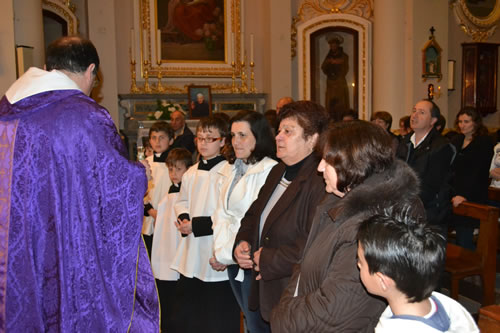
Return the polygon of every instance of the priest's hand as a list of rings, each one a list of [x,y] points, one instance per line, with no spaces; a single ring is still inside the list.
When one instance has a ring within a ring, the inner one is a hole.
[[[241,268],[246,269],[251,269],[253,265],[253,263],[250,256],[251,245],[247,242],[245,241],[241,241],[236,247],[234,251],[234,257],[236,258],[237,262]]]
[[[490,171],[490,177],[494,179],[495,180],[500,180],[500,168],[495,168]]]
[[[458,207],[459,205],[468,200],[465,197],[457,195],[458,196],[454,196],[451,200],[454,207]]]

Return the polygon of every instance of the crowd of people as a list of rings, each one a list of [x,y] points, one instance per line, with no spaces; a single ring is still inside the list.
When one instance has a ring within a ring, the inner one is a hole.
[[[453,215],[451,208],[467,201],[486,203],[490,176],[494,185],[500,183],[500,145],[494,146],[477,110],[466,107],[457,114],[455,135],[443,136],[444,123],[438,106],[431,100],[418,101],[408,118],[400,119],[401,136],[391,133],[392,117],[387,111],[374,112],[371,122],[358,120],[356,115],[333,123],[324,107],[311,101],[280,100],[276,114],[242,110],[231,118],[219,112],[199,120],[194,133],[187,128],[183,112],[173,112],[171,122],[157,121],[149,130],[150,153],[142,163],[127,160],[124,147],[107,112],[88,97],[100,63],[91,41],[67,36],[48,46],[46,70],[31,69],[8,90],[0,104],[0,152],[3,156],[0,177],[1,248],[0,261],[0,330],[31,331],[233,332],[240,332],[240,311],[247,332],[390,332],[479,331],[470,314],[457,302],[438,292],[445,256],[448,227],[455,228],[457,244],[473,249],[472,233],[478,222]]]

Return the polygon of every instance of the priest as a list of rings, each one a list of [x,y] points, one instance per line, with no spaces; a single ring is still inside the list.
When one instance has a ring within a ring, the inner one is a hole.
[[[50,44],[47,51],[46,70],[31,68],[10,87],[0,102],[0,332],[159,332],[159,308],[156,290],[146,251],[141,238],[142,214],[142,202],[147,183],[144,167],[140,164],[127,161],[124,147],[108,112],[88,97],[96,80],[99,63],[97,51],[90,41],[77,37],[64,37]]]

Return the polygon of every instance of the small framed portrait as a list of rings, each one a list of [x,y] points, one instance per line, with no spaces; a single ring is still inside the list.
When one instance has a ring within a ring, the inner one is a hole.
[[[212,112],[212,106],[211,89],[209,85],[204,86],[194,85],[189,85],[188,88],[188,103],[190,114],[189,113],[190,119],[198,119],[210,116]]]

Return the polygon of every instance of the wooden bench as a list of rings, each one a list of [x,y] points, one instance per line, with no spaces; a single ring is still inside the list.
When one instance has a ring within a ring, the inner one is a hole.
[[[468,202],[464,202],[459,206],[453,209],[454,214],[479,219],[480,223],[479,233],[476,250],[472,251],[458,246],[454,244],[448,243],[447,248],[447,254],[445,270],[451,274],[451,298],[458,299],[459,292],[459,281],[467,276],[480,275],[482,281],[483,291],[483,297],[482,306],[494,304],[495,300],[496,256],[499,212],[498,208]]]

